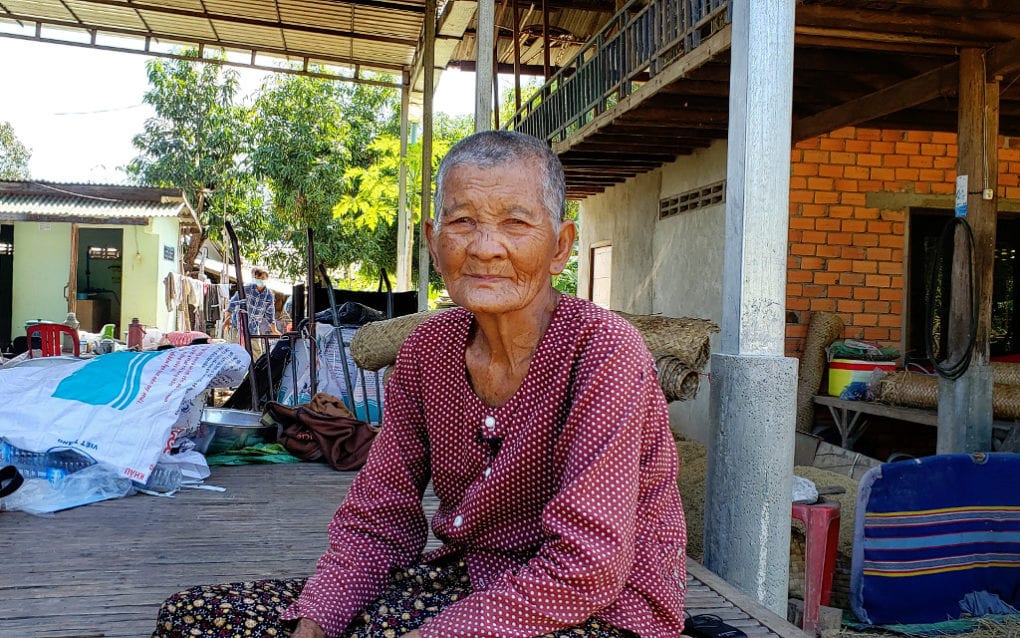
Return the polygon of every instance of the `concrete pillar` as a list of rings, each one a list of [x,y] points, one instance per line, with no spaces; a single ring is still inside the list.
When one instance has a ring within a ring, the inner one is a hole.
[[[475,76],[476,80],[475,101],[475,132],[486,131],[492,129],[494,68],[495,6],[495,0],[478,0],[477,6],[476,55]]]
[[[709,437],[704,554],[706,566],[777,614],[786,615],[795,419],[797,360],[785,357],[785,312],[795,0],[749,0],[733,3],[723,298],[721,350],[712,357],[711,398],[711,432]]]

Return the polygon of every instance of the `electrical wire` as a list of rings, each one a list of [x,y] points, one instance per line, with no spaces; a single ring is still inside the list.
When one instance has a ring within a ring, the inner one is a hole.
[[[974,236],[971,227],[963,217],[953,217],[944,227],[939,240],[939,250],[942,258],[934,261],[930,272],[929,287],[932,297],[931,303],[926,304],[928,333],[925,341],[926,355],[939,375],[948,379],[957,379],[963,376],[969,367],[976,340],[978,317],[978,308],[975,290],[973,261],[975,250]],[[967,241],[967,271],[970,317],[966,346],[961,356],[955,362],[949,362],[948,347],[948,330],[952,306],[953,291],[952,282],[952,264],[955,247],[956,228],[962,228]],[[936,305],[934,301],[935,293],[938,289],[940,274],[943,303],[938,314],[942,347],[940,350],[941,360],[935,358],[934,351]],[[944,263],[949,255],[949,264]],[[940,260],[943,268],[938,268]]]

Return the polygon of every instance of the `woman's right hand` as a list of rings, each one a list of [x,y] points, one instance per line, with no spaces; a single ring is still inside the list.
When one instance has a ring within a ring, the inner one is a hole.
[[[325,638],[324,630],[314,621],[308,618],[301,618],[298,623],[295,629],[291,634],[291,638]]]

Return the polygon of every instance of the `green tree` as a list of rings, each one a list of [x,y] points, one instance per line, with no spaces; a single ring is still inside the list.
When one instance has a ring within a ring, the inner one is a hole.
[[[0,180],[29,180],[29,161],[31,154],[30,150],[17,138],[12,125],[8,121],[0,122]]]
[[[246,142],[250,119],[245,107],[236,103],[239,84],[237,72],[217,64],[203,63],[188,59],[155,59],[146,64],[150,87],[143,100],[154,107],[156,115],[146,121],[143,132],[134,137],[133,142],[140,154],[127,165],[128,175],[139,184],[180,189],[197,213],[202,226],[201,231],[188,238],[184,264],[190,271],[204,239],[211,237],[218,240],[224,216],[234,215],[237,210],[251,205],[255,185],[241,169],[240,159],[247,151]],[[185,51],[184,56],[197,57],[197,51]]]
[[[245,234],[265,262],[278,271],[296,275],[304,271],[305,229],[310,227],[314,233],[317,260],[332,270],[379,259],[380,254],[396,249],[389,225],[367,225],[349,216],[334,216],[333,209],[349,188],[347,173],[352,168],[370,164],[379,151],[371,142],[382,130],[396,104],[396,92],[392,89],[291,75],[274,77],[267,81],[255,102],[252,123],[252,147],[249,159],[252,172],[257,178],[264,180],[269,192],[267,212],[273,223],[253,234],[254,228],[245,228]]]

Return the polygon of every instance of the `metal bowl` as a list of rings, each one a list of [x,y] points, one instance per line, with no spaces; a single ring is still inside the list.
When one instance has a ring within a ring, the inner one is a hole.
[[[226,452],[258,444],[272,442],[276,440],[276,425],[266,425],[261,422],[262,413],[224,408],[204,408],[200,422],[201,428],[206,430],[205,434],[209,443],[203,453],[210,455]]]

